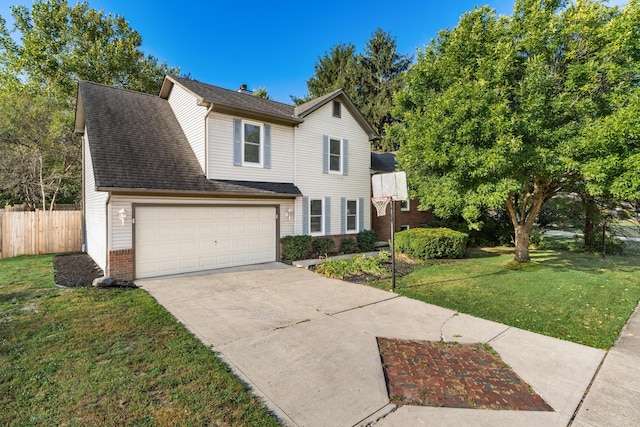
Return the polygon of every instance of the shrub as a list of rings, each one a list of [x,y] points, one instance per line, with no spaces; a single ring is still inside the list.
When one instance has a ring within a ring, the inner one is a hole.
[[[626,245],[625,246],[625,242],[610,236],[606,236],[605,241],[605,254],[610,255],[620,255],[624,254]],[[594,252],[602,252],[603,245],[602,240],[602,236],[603,235],[599,234],[595,236],[593,244],[589,249]]]
[[[280,239],[283,246],[283,257],[285,261],[290,261],[304,259],[308,257],[311,247],[312,236],[307,235],[301,235],[297,236],[286,236]]]
[[[346,237],[342,239],[340,247],[340,252],[346,254],[348,254],[357,252],[358,247],[355,238],[351,237]]]
[[[417,228],[400,232],[395,234],[395,249],[398,251],[419,259],[446,258],[462,258],[465,253],[468,236],[467,234],[446,228]]]
[[[332,278],[342,279],[349,274],[365,273],[380,277],[386,273],[386,270],[382,264],[387,258],[386,256],[378,257],[374,257],[361,254],[350,259],[336,260],[328,259],[323,263],[317,265],[315,271],[319,274]]]
[[[364,252],[370,252],[375,250],[375,246],[378,238],[376,233],[372,230],[364,230],[359,232],[357,238],[357,244],[360,250]]]
[[[328,237],[319,237],[313,240],[312,245],[313,251],[320,255],[325,254],[331,253],[335,246],[334,240]]]

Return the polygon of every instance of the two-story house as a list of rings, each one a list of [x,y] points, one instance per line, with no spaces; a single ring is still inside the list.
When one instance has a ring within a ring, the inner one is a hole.
[[[121,279],[142,278],[275,261],[280,259],[280,237],[290,235],[330,236],[336,239],[371,228],[370,202],[370,141],[377,135],[344,92],[339,90],[296,107],[249,95],[246,90],[234,91],[183,78],[166,76],[159,95],[155,96],[83,81],[79,82],[75,129],[83,138],[83,173],[84,249],[109,276]]]

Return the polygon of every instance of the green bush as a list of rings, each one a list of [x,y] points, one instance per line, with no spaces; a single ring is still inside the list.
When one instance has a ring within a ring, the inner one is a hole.
[[[348,254],[357,252],[358,247],[355,238],[351,237],[346,237],[342,239],[340,247],[340,252],[344,254]]]
[[[461,258],[465,255],[468,234],[446,228],[417,228],[400,232],[395,234],[395,249],[398,251],[419,259],[448,258]]]
[[[312,243],[312,247],[314,252],[320,255],[327,254],[331,253],[335,246],[334,240],[328,237],[319,237],[314,239]]]
[[[323,263],[318,264],[315,269],[316,273],[332,278],[342,279],[349,274],[365,273],[376,276],[381,277],[387,272],[383,264],[388,258],[385,252],[381,252],[379,257],[364,255],[366,254],[357,255],[352,258],[339,260],[328,259]]]
[[[308,257],[311,249],[311,245],[312,237],[308,235],[301,235],[297,236],[286,236],[280,239],[283,246],[283,257],[285,261],[290,261],[304,259]]]
[[[375,246],[378,238],[376,233],[372,230],[364,230],[359,232],[357,238],[357,244],[359,248],[362,252],[370,252],[375,250]]]

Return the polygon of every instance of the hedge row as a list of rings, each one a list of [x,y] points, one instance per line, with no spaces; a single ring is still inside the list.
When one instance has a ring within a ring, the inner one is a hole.
[[[284,236],[281,240],[283,250],[282,257],[284,261],[290,261],[304,259],[319,255],[331,254],[335,253],[335,242],[330,237],[317,237],[315,239],[308,235],[300,235],[296,236]],[[377,240],[377,236],[375,232],[371,230],[364,230],[357,234],[357,239],[350,237],[343,238],[340,245],[339,252],[345,254],[357,252],[359,250],[363,252],[370,252],[374,250]]]
[[[468,238],[468,234],[446,228],[416,228],[396,233],[394,238],[396,251],[402,252],[412,257],[422,259],[445,258],[460,258],[464,257]]]

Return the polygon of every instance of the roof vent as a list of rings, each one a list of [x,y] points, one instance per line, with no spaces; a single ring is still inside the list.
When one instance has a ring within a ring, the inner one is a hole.
[[[238,90],[238,92],[243,94],[252,95],[253,93],[252,91],[247,89],[247,85],[245,84],[241,84]]]

